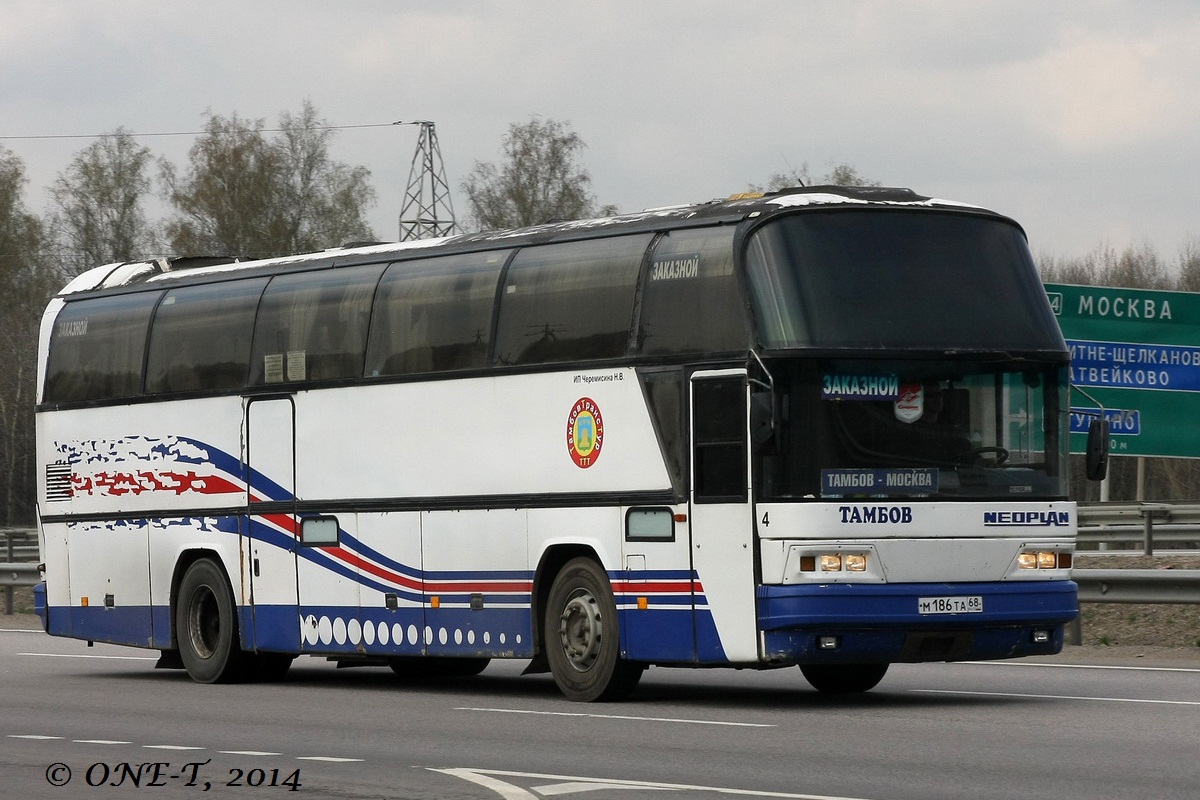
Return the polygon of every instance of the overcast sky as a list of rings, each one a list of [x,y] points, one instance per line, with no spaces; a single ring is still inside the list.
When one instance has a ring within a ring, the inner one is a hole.
[[[1117,248],[1148,243],[1169,259],[1200,232],[1200,3],[1195,0],[1118,0],[1086,3],[1043,0],[843,0],[556,3],[444,0],[0,0],[0,143],[24,159],[30,183],[26,197],[30,211],[46,211],[46,188],[88,139],[10,137],[85,135],[125,128],[139,134],[200,130],[207,110],[275,123],[282,111],[298,112],[307,98],[332,125],[368,125],[422,119],[435,121],[456,212],[465,209],[459,185],[476,161],[495,161],[507,126],[535,115],[568,122],[587,144],[583,159],[598,200],[626,211],[725,196],[802,163],[819,176],[834,163],[848,163],[869,178],[925,194],[983,205],[1018,219],[1038,254],[1071,257],[1107,244]],[[418,130],[416,126],[343,129],[335,134],[334,158],[369,168],[380,200],[369,216],[378,237],[393,239]],[[139,141],[183,166],[193,136],[146,136]]]

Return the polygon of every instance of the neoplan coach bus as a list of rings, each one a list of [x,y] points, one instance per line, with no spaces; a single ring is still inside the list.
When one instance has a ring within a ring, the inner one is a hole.
[[[41,331],[37,417],[39,534],[44,570],[36,601],[49,634],[160,649],[160,666],[183,666],[197,682],[280,679],[298,654],[387,665],[403,675],[474,675],[493,658],[527,659],[576,701],[623,698],[648,666],[798,667],[820,691],[870,690],[893,662],[991,659],[1057,652],[1077,607],[1070,569],[1077,513],[1066,497],[1068,355],[1018,224],[996,213],[899,189],[818,187],[608,218],[425,241],[348,248],[270,260],[160,260],[101,266],[74,279],[48,306]]]

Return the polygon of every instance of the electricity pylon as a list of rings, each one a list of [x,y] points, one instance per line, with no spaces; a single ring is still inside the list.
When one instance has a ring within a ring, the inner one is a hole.
[[[393,123],[420,125],[420,136],[412,162],[404,201],[399,216],[399,235],[400,241],[438,237],[452,234],[456,227],[449,190],[434,124],[430,120]]]

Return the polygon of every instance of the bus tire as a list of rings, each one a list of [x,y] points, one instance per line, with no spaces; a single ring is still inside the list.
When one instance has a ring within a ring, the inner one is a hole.
[[[809,664],[800,666],[803,675],[813,688],[825,693],[856,693],[868,691],[876,686],[882,679],[888,670],[889,664],[867,663],[869,664]]]
[[[569,699],[583,702],[620,700],[632,692],[640,679],[645,666],[620,659],[620,641],[615,602],[607,576],[597,563],[589,558],[575,558],[567,563],[555,577],[548,597],[543,640],[552,674],[561,692]]]
[[[179,587],[175,616],[176,632],[181,660],[191,679],[201,683],[226,683],[243,681],[252,676],[254,664],[251,656],[240,649],[237,614],[230,586],[221,568],[212,559],[199,559],[187,568]]]

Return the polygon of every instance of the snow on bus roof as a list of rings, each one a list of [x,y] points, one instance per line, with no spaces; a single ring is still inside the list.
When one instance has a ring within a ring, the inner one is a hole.
[[[892,199],[859,197],[848,194],[838,194],[827,192],[815,192],[811,193],[797,193],[763,197],[757,202],[770,204],[780,207],[790,207],[834,204],[908,206],[921,206],[928,207],[939,206],[983,210],[980,206],[937,198],[916,197],[912,199]]]

